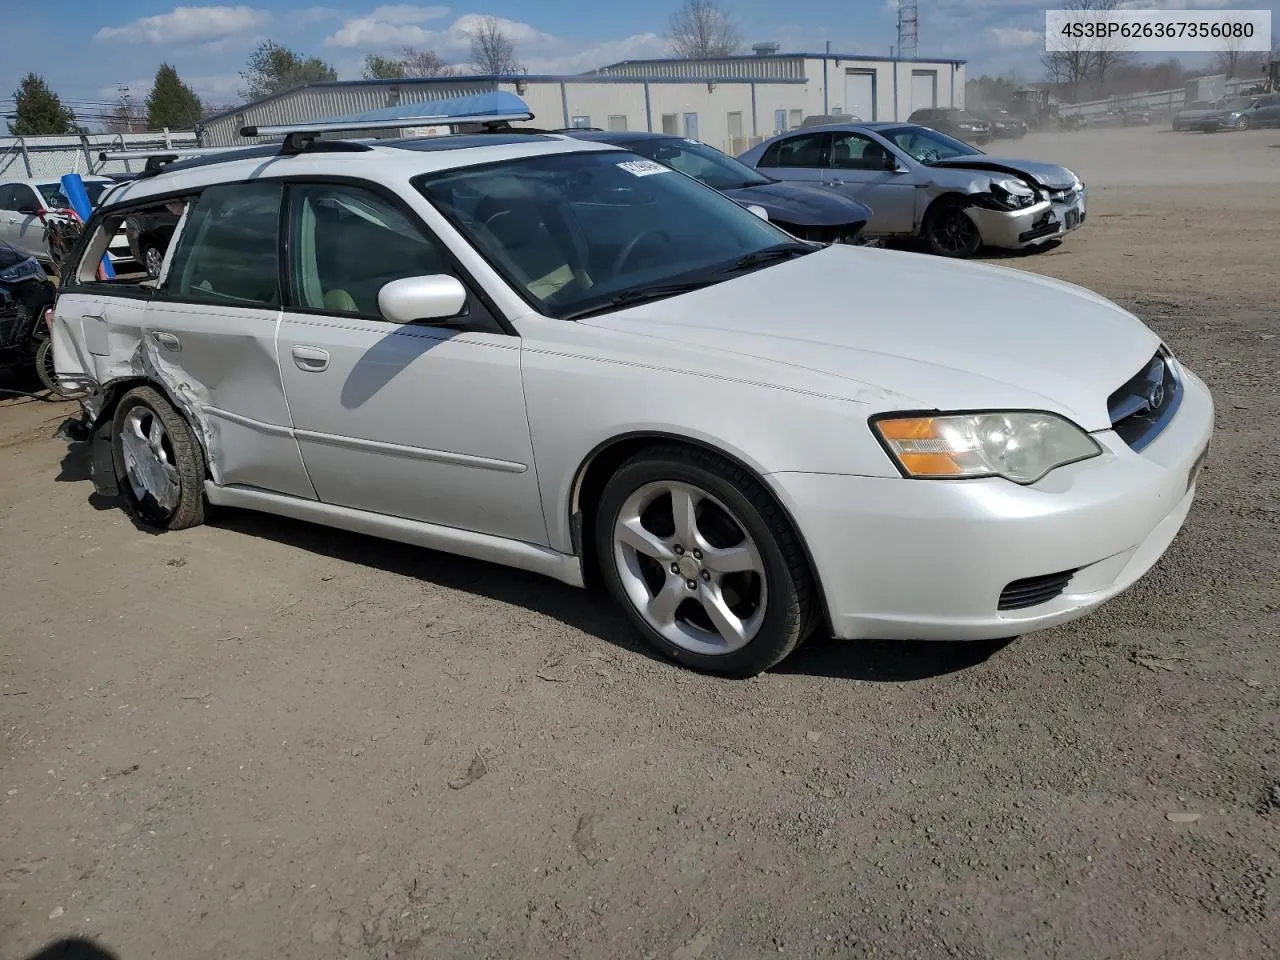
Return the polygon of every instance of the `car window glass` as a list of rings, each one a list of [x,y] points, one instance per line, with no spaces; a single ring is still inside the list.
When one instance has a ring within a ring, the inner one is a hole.
[[[198,198],[182,233],[163,287],[172,297],[253,306],[279,306],[279,224],[282,187],[272,182],[209,187]]]
[[[360,187],[315,185],[295,188],[292,263],[295,290],[292,298],[298,305],[310,309],[371,316],[379,316],[378,293],[386,283],[406,277],[453,272],[436,243],[426,238],[415,220],[371,191]]]
[[[706,144],[685,140],[655,140],[639,140],[627,146],[635,152],[665,164],[717,189],[724,190],[763,184],[769,181],[746,165]]]
[[[970,156],[984,153],[978,148],[932,129],[918,126],[906,126],[879,130],[879,134],[920,163],[929,163],[958,156]]]
[[[16,211],[19,205],[18,193],[16,185],[0,185],[0,209],[12,211]]]
[[[828,134],[815,133],[788,138],[777,145],[779,149],[773,167],[817,168],[822,166],[823,146]]]
[[[830,155],[830,166],[834,169],[885,170],[891,154],[885,147],[866,136],[855,133],[837,133],[833,135]]]
[[[747,254],[788,242],[788,235],[760,219],[723,194],[635,153],[611,151],[536,157],[435,174],[417,181],[420,190],[509,282],[526,293],[547,315],[558,316],[610,300],[615,295],[648,285],[707,277],[707,283],[729,277],[725,272]]]

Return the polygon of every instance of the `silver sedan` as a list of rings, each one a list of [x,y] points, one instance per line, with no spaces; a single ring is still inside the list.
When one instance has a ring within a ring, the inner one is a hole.
[[[834,124],[778,135],[743,153],[738,159],[778,179],[825,184],[869,205],[874,212],[864,231],[867,236],[890,238],[922,237],[934,253],[954,257],[974,256],[983,245],[1008,249],[1040,247],[1082,226],[1086,215],[1086,190],[1075,173],[1057,164],[993,157],[967,143],[918,124],[882,123]]]

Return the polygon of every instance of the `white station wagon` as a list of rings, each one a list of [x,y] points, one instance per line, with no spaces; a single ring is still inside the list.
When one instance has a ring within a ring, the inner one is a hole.
[[[1133,583],[1162,556],[1186,518],[1211,435],[1214,408],[1207,387],[1136,317],[1090,291],[1018,271],[935,260],[909,253],[800,242],[734,201],[680,173],[622,150],[557,135],[491,134],[381,141],[321,141],[294,132],[284,143],[174,162],[108,193],[81,243],[78,268],[66,271],[52,324],[58,376],[82,395],[97,484],[150,524],[171,530],[201,523],[207,504],[256,509],[536,571],[577,586],[597,572],[636,627],[661,653],[694,668],[742,676],[770,668],[817,630],[843,638],[1006,638],[1080,617]],[[123,216],[169,205],[182,213],[158,276],[98,282],[93,268]]]

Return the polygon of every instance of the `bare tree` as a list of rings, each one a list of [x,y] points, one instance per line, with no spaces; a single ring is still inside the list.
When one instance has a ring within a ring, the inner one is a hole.
[[[470,43],[471,61],[482,74],[499,75],[509,75],[523,72],[523,68],[514,56],[514,46],[498,19],[492,16],[481,19],[479,23],[469,31]]]
[[[116,103],[104,120],[105,131],[109,133],[126,133],[145,132],[147,125],[146,111],[133,100],[127,88],[123,88]]]
[[[428,50],[419,50],[410,46],[403,49],[401,62],[404,64],[406,76],[412,78],[445,77],[456,75],[456,69],[449,64],[434,51]]]
[[[722,9],[712,0],[684,0],[683,4],[671,14],[668,25],[667,37],[676,56],[687,59],[727,56],[737,53],[741,47],[741,38],[728,13]]]
[[[1108,77],[1129,60],[1129,54],[1113,44],[1106,44],[1100,49],[1084,40],[1072,40],[1066,44],[1066,49],[1045,52],[1042,57],[1047,79],[1053,83],[1069,86],[1073,92],[1073,99],[1078,100],[1091,93],[1101,96],[1106,95]],[[1062,0],[1059,9],[1094,14],[1100,19],[1121,5],[1121,0]],[[1095,48],[1085,49],[1086,44]]]

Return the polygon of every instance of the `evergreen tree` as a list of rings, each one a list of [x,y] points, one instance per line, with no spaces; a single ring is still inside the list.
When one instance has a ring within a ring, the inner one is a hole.
[[[57,95],[50,89],[43,78],[33,73],[28,73],[21,81],[14,95],[16,102],[16,118],[9,125],[10,133],[15,136],[64,135],[76,133],[74,113],[64,106]]]
[[[173,66],[164,62],[157,71],[152,90],[146,102],[149,128],[156,130],[165,128],[183,130],[192,129],[201,119],[203,108],[200,98],[181,80]]]
[[[304,58],[295,52],[271,40],[262,42],[250,57],[241,75],[246,83],[240,94],[247,100],[257,100],[313,82],[337,80],[337,73],[333,67],[316,57]]]

